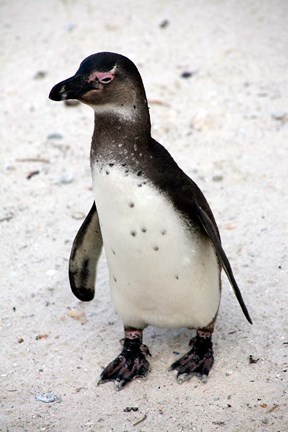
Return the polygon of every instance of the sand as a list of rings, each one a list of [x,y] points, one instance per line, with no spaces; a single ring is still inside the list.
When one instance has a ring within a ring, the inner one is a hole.
[[[135,1],[1,0],[0,5],[1,27],[1,197],[0,213],[1,253],[1,364],[0,369],[1,395],[0,432],[46,431],[53,432],[107,431],[284,432],[288,429],[287,399],[288,339],[287,306],[287,229],[288,59],[288,6],[285,0],[196,1],[188,0]],[[246,321],[224,275],[221,307],[214,338],[215,364],[206,384],[195,378],[179,386],[168,366],[187,350],[191,333],[188,329],[170,330],[147,328],[144,339],[151,352],[151,372],[146,380],[136,380],[121,392],[116,392],[112,383],[96,386],[102,369],[118,354],[123,330],[110,299],[106,262],[103,257],[99,266],[95,300],[89,303],[80,303],[70,291],[67,268],[72,241],[93,200],[89,162],[90,141],[93,128],[93,111],[85,106],[70,107],[48,100],[49,91],[54,84],[74,74],[81,60],[89,54],[105,50],[119,52],[131,58],[138,65],[146,87],[152,120],[153,136],[166,146],[178,163],[198,184],[207,196],[221,231],[223,242],[254,323],[251,327]]]

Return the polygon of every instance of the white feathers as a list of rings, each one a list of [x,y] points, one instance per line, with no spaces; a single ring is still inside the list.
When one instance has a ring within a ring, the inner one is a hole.
[[[122,105],[124,106],[113,104],[115,103],[95,104],[90,103],[87,105],[91,106],[95,113],[106,114],[112,114],[122,118],[125,120],[134,121],[138,119],[138,113],[136,109],[134,109],[128,105]]]
[[[209,239],[205,239],[189,229],[169,200],[144,178],[130,173],[118,165],[101,167],[93,165],[93,181],[95,197],[109,269],[112,297],[117,311],[125,324],[141,328],[148,324],[163,327],[179,327],[183,326],[199,328],[208,325],[216,315],[220,299],[220,281],[218,264],[214,249]]]

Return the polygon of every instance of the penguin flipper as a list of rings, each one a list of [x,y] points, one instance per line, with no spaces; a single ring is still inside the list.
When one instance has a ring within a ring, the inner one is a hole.
[[[101,253],[103,243],[97,210],[94,202],[89,212],[81,226],[75,238],[73,243],[69,261],[69,278],[71,289],[75,296],[82,301],[89,301],[93,299],[95,291],[96,269],[99,257]]]
[[[213,244],[222,267],[223,268],[232,287],[236,297],[246,318],[251,325],[252,321],[248,311],[237,283],[234,276],[230,263],[223,249],[221,244],[220,237],[213,223],[206,212],[198,204],[196,212],[198,219],[204,230],[211,240]]]

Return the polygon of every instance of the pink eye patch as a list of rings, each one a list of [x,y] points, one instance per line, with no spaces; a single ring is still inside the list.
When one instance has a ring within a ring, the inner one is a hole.
[[[110,72],[96,72],[98,71],[94,72],[88,77],[88,81],[89,83],[94,81],[97,80],[102,83],[104,84],[108,84],[110,82],[115,78],[115,74],[114,74]]]

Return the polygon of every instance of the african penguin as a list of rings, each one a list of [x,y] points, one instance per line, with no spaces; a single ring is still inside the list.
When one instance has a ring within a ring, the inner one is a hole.
[[[212,212],[201,190],[179,167],[165,148],[151,137],[150,119],[145,91],[140,74],[133,62],[118,53],[100,52],[84,59],[75,75],[54,86],[48,96],[55,101],[76,99],[92,107],[95,113],[95,123],[90,156],[95,202],[75,238],[70,256],[69,275],[72,291],[82,302],[93,299],[97,264],[103,244],[108,263],[111,294],[116,310],[124,324],[124,338],[122,352],[102,372],[99,383],[113,381],[118,391],[134,378],[146,376],[149,370],[148,356],[149,348],[142,343],[143,330],[149,325],[170,328],[188,327],[196,330],[196,337],[190,341],[190,349],[187,354],[172,364],[170,369],[177,370],[177,382],[183,382],[195,374],[202,376],[208,375],[214,361],[212,341],[213,330],[219,307],[221,292],[220,272],[224,269],[247,320],[252,323],[229,263],[221,244],[219,232]]]

